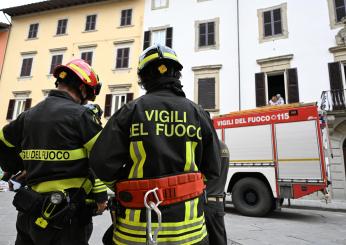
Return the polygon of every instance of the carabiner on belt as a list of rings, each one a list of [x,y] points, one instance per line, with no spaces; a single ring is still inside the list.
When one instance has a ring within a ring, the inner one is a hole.
[[[147,241],[147,245],[154,245],[158,244],[157,241],[158,234],[160,229],[161,229],[161,225],[162,221],[161,212],[158,207],[162,201],[160,201],[156,192],[158,189],[157,187],[153,189],[148,191],[147,191],[144,197],[144,204],[146,208],[147,228],[146,226]],[[156,229],[155,228],[153,234],[152,231],[152,227],[151,212],[153,209],[156,214],[158,219],[158,226]],[[149,194],[153,194],[154,198],[155,196],[155,201],[148,201],[148,198]]]

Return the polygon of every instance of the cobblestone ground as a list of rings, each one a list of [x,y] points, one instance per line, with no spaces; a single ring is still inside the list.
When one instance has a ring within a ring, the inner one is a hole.
[[[346,213],[340,212],[321,211],[298,209],[284,209],[280,212],[275,212],[267,217],[263,218],[252,218],[239,215],[232,207],[227,207],[225,219],[228,238],[228,244],[235,245],[262,245],[266,244],[281,245],[290,244],[298,245],[313,244],[321,245],[338,244],[346,245]],[[14,193],[6,192],[0,192],[0,245],[10,245],[14,244],[15,236],[16,232],[15,227],[16,212],[14,208],[11,204]],[[94,231],[90,241],[90,245],[101,245],[101,238],[104,232],[110,224],[110,216],[107,214],[94,218]]]

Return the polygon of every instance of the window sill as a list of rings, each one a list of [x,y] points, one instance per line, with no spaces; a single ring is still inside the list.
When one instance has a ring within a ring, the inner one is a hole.
[[[122,71],[130,71],[133,69],[130,67],[128,68],[116,68],[112,69],[113,72]]]
[[[20,76],[22,77],[18,77],[17,80],[31,80],[33,76]]]
[[[36,40],[39,38],[37,37],[33,38],[29,38],[25,39],[25,41],[29,41]]]
[[[219,48],[219,46],[217,45],[207,45],[209,46],[204,46],[200,47],[198,46],[195,51],[197,52],[198,51],[214,50],[218,50]]]
[[[272,35],[274,36],[262,37],[259,41],[259,43],[261,43],[265,42],[278,40],[283,39],[287,39],[288,37],[288,33],[281,33],[283,34]]]
[[[65,33],[63,34],[57,34],[53,35],[53,37],[57,37],[66,36],[69,34]]]
[[[93,29],[95,30],[86,30],[82,31],[82,33],[86,33],[97,32],[97,29]]]
[[[151,10],[158,10],[168,8],[168,6],[166,6],[156,7],[152,6]]]
[[[204,109],[205,111],[212,112],[219,112],[219,109],[217,108],[213,109]]]
[[[132,25],[127,25],[119,26],[116,28],[120,29],[133,27],[135,26],[131,24]]]

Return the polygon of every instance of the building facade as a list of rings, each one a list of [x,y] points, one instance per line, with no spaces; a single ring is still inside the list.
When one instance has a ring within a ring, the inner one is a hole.
[[[0,102],[6,110],[0,110],[0,124],[3,125],[9,121],[15,119],[21,112],[44,99],[50,90],[54,88],[55,79],[52,75],[55,65],[62,64],[76,58],[82,58],[92,65],[98,74],[103,85],[100,93],[95,102],[101,105],[104,109],[104,115],[106,119],[123,104],[137,96],[139,92],[136,70],[141,43],[143,11],[144,3],[139,0],[124,1],[116,0],[96,0],[92,1],[74,0],[69,3],[56,0],[47,1],[5,9],[4,12],[12,16],[12,26],[1,79],[0,88],[1,93]]]
[[[182,80],[187,96],[214,114],[221,114],[237,110],[248,109],[267,105],[272,96],[280,94],[285,103],[306,102],[318,102],[328,113],[330,137],[327,141],[331,143],[331,153],[328,159],[330,176],[332,181],[332,197],[338,199],[346,199],[346,160],[345,151],[346,127],[344,85],[345,87],[345,43],[342,19],[346,14],[346,2],[342,0],[308,0],[304,1],[288,0],[265,0],[261,1],[243,0],[224,1],[220,0],[192,0],[188,1],[170,0],[145,0],[143,48],[155,43],[165,44],[172,47],[177,53],[184,67]]]
[[[201,105],[214,115],[267,105],[272,96],[280,94],[285,103],[306,102],[318,102],[320,108],[327,113],[330,137],[325,141],[330,144],[328,159],[329,171],[332,183],[332,196],[336,199],[346,199],[346,104],[345,100],[346,72],[346,29],[343,18],[346,14],[346,0],[264,0],[260,1],[246,0],[134,0],[130,1],[110,0],[72,0],[73,6],[69,6],[58,0],[11,8],[4,11],[12,16],[12,26],[0,86],[0,104],[9,109],[0,111],[0,123],[3,124],[15,118],[22,111],[43,99],[47,92],[54,87],[54,79],[51,74],[53,67],[74,58],[83,58],[93,65],[100,76],[103,86],[101,94],[96,101],[104,109],[106,118],[113,114],[120,106],[142,93],[137,84],[138,79],[136,73],[137,59],[141,51],[152,44],[158,43],[173,47],[184,67],[182,73],[182,81],[187,97]]]
[[[2,66],[3,68],[4,58],[5,54],[8,40],[9,32],[9,24],[4,23],[0,22],[0,78],[1,80]]]

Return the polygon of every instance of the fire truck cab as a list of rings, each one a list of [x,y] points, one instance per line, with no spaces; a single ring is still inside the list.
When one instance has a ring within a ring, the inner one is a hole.
[[[225,192],[231,194],[234,206],[241,214],[249,216],[263,216],[283,203],[284,198],[293,199],[302,197],[318,191],[325,191],[327,182],[320,118],[316,104],[290,104],[278,106],[269,106],[252,110],[240,111],[214,117],[214,126],[220,139],[227,144],[230,154],[228,179],[226,183]]]

